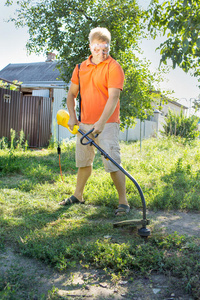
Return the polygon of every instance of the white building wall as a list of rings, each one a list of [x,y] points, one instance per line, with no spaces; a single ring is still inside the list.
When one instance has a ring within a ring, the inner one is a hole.
[[[165,117],[168,113],[169,109],[173,111],[174,113],[179,114],[181,113],[181,109],[182,110],[184,115],[188,115],[187,114],[188,109],[184,107],[179,106],[175,104],[172,102],[168,101],[168,103],[167,104],[163,104],[162,107],[161,111]]]
[[[40,89],[38,90],[33,90],[32,92],[32,96],[38,96],[45,97],[49,98],[49,89],[43,89],[45,90]]]
[[[52,134],[54,137],[56,133],[56,137],[58,140],[58,126],[56,117],[57,113],[60,109],[63,109],[62,102],[63,98],[66,98],[66,94],[67,94],[66,90],[62,89],[54,89],[54,99],[52,115]],[[69,139],[73,137],[73,136],[69,131],[68,129],[62,126],[59,126],[59,141],[60,141],[64,139]]]
[[[123,130],[125,131],[120,131],[119,139],[125,141],[133,141],[140,140],[140,138],[145,139],[156,136],[157,125],[156,122],[146,120],[141,122],[139,119],[136,119],[136,124],[134,127]]]
[[[160,111],[156,110],[154,113],[154,120],[156,124],[156,130],[155,130],[157,137],[160,137],[161,136],[161,132],[164,131],[164,124],[166,124],[165,118]]]

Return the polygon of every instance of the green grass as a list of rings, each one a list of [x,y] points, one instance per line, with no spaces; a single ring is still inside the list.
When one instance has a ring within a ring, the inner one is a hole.
[[[153,272],[169,274],[181,279],[181,283],[186,292],[192,294],[197,300],[200,295],[199,287],[200,283],[200,250],[200,238],[194,237],[181,236],[177,233],[168,236],[155,231],[146,241],[126,229],[115,229],[112,224],[115,220],[113,216],[118,202],[116,190],[108,174],[104,172],[100,154],[96,155],[92,176],[89,180],[84,193],[85,205],[78,204],[67,207],[59,207],[58,202],[73,193],[76,184],[75,149],[74,141],[62,146],[61,162],[64,182],[61,180],[58,157],[56,149],[52,150],[44,149],[40,151],[18,151],[0,150],[0,249],[3,251],[7,245],[24,255],[38,259],[59,270],[64,271],[73,267],[78,263],[84,266],[91,266],[104,269],[108,274],[116,273],[120,276],[149,276]],[[156,139],[150,139],[142,142],[142,153],[138,142],[128,143],[121,143],[122,163],[124,168],[135,178],[142,188],[146,201],[148,210],[179,210],[200,212],[200,141],[195,141],[191,144],[185,144],[182,139],[164,138],[162,140]],[[135,218],[141,218],[142,204],[137,190],[128,177],[126,182],[128,199],[132,209],[131,215],[126,219]],[[0,283],[0,293],[6,290],[4,285]],[[12,277],[8,288],[12,290]],[[108,234],[111,238],[107,239]]]

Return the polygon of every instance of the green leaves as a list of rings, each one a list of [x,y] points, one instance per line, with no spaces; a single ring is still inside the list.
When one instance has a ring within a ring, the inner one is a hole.
[[[200,39],[199,37],[196,41],[196,44],[199,49],[200,47]]]
[[[200,9],[199,11],[200,4],[200,0],[190,0],[192,1],[184,0],[178,0],[166,1],[161,5],[158,4],[158,1],[152,0],[150,8],[148,11],[148,15],[149,21],[148,28],[153,38],[155,38],[160,32],[167,36],[165,42],[160,45],[160,49],[162,53],[162,62],[166,62],[168,59],[172,59],[174,69],[177,65],[180,67],[186,72],[190,69],[190,70],[195,76],[199,76],[200,72],[200,66],[199,62],[200,58],[200,53],[199,49],[200,45],[200,36],[199,32],[200,16]]]
[[[189,47],[189,42],[186,38],[183,42],[183,53],[186,53]]]

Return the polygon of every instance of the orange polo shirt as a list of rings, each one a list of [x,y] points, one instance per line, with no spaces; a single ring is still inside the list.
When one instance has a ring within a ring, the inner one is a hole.
[[[103,111],[105,106],[108,99],[108,88],[118,88],[121,90],[123,89],[124,73],[119,63],[110,56],[104,61],[97,65],[94,65],[91,61],[91,56],[81,64],[78,78],[78,64],[74,69],[71,80],[75,84],[79,85],[79,76],[80,78],[81,102],[81,122],[87,124],[93,124],[98,121]],[[120,107],[120,103],[119,99],[116,108],[114,112],[107,122],[108,123],[115,122],[120,123],[119,115]]]

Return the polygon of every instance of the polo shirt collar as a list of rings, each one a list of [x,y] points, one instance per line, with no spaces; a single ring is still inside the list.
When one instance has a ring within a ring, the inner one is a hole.
[[[90,55],[86,61],[86,65],[88,66],[89,65],[94,65],[91,61],[92,55]],[[100,63],[103,63],[108,64],[112,58],[111,58],[110,54],[107,59]]]

